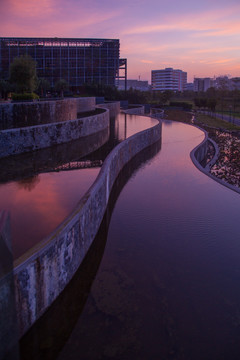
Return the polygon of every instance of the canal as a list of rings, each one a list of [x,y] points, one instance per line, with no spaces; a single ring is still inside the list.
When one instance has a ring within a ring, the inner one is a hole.
[[[110,151],[119,143],[130,136],[155,124],[156,120],[144,117],[127,116],[123,114],[119,114],[110,120],[110,131],[104,131],[95,135],[51,148],[45,149],[0,160],[0,208],[9,211],[11,218],[12,245],[14,259],[18,258],[51,233],[71,212],[96,178],[99,172],[102,163]]]
[[[162,131],[162,143],[148,154],[142,154],[142,160],[138,160],[131,172],[128,168],[116,188],[112,206],[107,213],[95,242],[83,264],[69,286],[49,312],[45,314],[39,323],[21,340],[22,359],[122,359],[155,359],[202,360],[239,359],[240,353],[240,239],[238,226],[240,207],[240,199],[238,194],[219,184],[199,171],[191,162],[190,151],[203,140],[204,136],[200,130],[190,125],[163,120]]]

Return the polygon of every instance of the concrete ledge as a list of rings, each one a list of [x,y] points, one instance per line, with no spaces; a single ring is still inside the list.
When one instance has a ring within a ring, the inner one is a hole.
[[[80,97],[78,98],[68,98],[56,100],[49,100],[30,102],[6,103],[0,104],[0,130],[4,126],[5,128],[18,127],[18,124],[27,124],[31,121],[34,121],[34,125],[41,125],[41,124],[65,121],[69,120],[73,120],[77,118],[77,113],[81,112],[90,111],[95,109],[95,97]]]
[[[110,113],[110,117],[116,116],[120,111],[120,101],[118,102],[108,102],[101,104],[97,105],[97,107],[101,108],[108,109]]]
[[[34,126],[0,131],[0,158],[6,157],[12,155],[19,154],[45,148],[75,140],[93,134],[102,130],[109,126],[109,111],[107,108],[106,111],[100,114],[79,119]]]
[[[0,212],[0,310],[0,322],[1,326],[0,335],[0,359],[18,359],[18,342],[17,321],[15,303],[14,285],[13,272],[13,261],[11,247],[10,222],[9,218],[9,214],[5,212]]]
[[[110,127],[108,127],[89,136],[82,137],[76,140],[35,151],[3,158],[0,161],[0,166],[1,170],[0,175],[0,184],[12,181],[20,181],[24,172],[24,177],[34,177],[41,173],[57,170],[58,171],[61,166],[72,161],[77,161],[81,158],[95,151],[108,142],[110,133]]]
[[[215,141],[211,140],[213,139],[208,138],[208,141],[211,143],[215,150],[215,152],[214,156],[209,162],[206,166],[205,169],[208,173],[209,172],[211,168],[216,162],[219,156],[219,148]]]
[[[96,235],[104,215],[112,188],[115,181],[122,168],[138,153],[142,150],[155,143],[161,139],[161,123],[157,123],[155,126],[134,135],[119,144],[107,157],[95,182],[80,201],[77,207],[71,214],[50,236],[46,238],[14,263],[14,271],[16,298],[16,303],[20,338],[24,334],[39,317],[44,313],[69,282],[84,258]]]
[[[132,108],[124,110],[123,111],[124,113],[129,114],[144,114],[145,110],[145,109],[143,105],[131,105],[133,104],[129,105],[129,106],[133,107]]]
[[[152,117],[162,119],[164,118],[165,112],[163,109],[159,108],[152,108],[154,107],[150,108],[150,113]]]

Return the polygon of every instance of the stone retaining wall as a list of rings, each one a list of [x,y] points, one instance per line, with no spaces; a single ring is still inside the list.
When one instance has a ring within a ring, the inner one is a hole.
[[[0,104],[0,128],[7,128],[18,127],[18,123],[22,125],[27,124],[31,121],[33,121],[35,125],[39,125],[45,123],[61,122],[62,121],[73,120],[77,118],[77,113],[81,112],[90,111],[95,109],[95,97],[90,97],[82,98],[70,98],[57,100],[29,102],[9,103]]]
[[[77,113],[83,112],[90,111],[94,110],[96,106],[96,102],[95,97],[80,97],[75,99],[77,104]]]
[[[108,142],[110,134],[110,127],[108,127],[103,130],[88,136],[52,147],[45,148],[37,151],[21,154],[0,159],[0,184],[12,181],[19,181],[22,179],[23,173],[25,178],[35,177],[39,174],[55,170],[67,163],[78,160],[95,151]]]
[[[5,212],[0,212],[0,322],[1,326],[0,333],[0,359],[18,359],[18,342],[17,321],[15,303],[14,289],[13,266],[13,261],[11,247],[10,230],[10,226],[9,215]]]
[[[208,134],[204,129],[200,129],[205,133],[205,139],[197,146],[191,151],[190,156],[192,160],[192,161],[197,168],[206,175],[213,179],[213,180],[230,189],[240,194],[240,190],[239,188],[224,181],[216,177],[209,172],[211,167],[212,167],[217,160],[219,153],[219,149],[217,145],[212,139],[208,139]],[[215,154],[213,158],[205,168],[201,166],[200,162],[204,157],[204,152],[206,155],[206,149],[207,141],[211,141],[215,149]]]
[[[205,134],[205,138],[203,142],[195,149],[194,155],[196,159],[199,163],[204,159],[207,153],[208,147],[208,134]]]
[[[105,103],[102,104],[98,105],[97,106],[97,107],[109,109],[110,115],[110,117],[113,117],[117,115],[120,111],[120,102],[109,102]]]
[[[162,119],[164,118],[164,114],[166,112],[162,109],[158,108],[151,108],[150,111],[151,116],[157,118]]]
[[[109,110],[104,111],[106,112],[92,116],[75,120],[71,120],[63,122],[58,122],[36,126],[5,130],[0,131],[0,158],[6,157],[8,156],[36,150],[49,147],[54,145],[68,142],[82,137],[87,136],[102,130],[109,126]]]
[[[124,110],[123,111],[124,113],[129,114],[144,114],[145,110],[143,105],[128,105],[132,107],[135,106],[136,106],[136,107]]]
[[[96,235],[104,215],[108,202],[109,196],[115,180],[126,163],[142,150],[155,143],[161,139],[161,124],[157,123],[154,127],[148,129],[134,135],[119,144],[107,157],[96,180],[92,186],[81,200],[78,206],[72,213],[53,233],[16,261],[14,265],[14,270],[16,297],[16,304],[18,317],[19,333],[21,337],[40,316],[44,313],[69,282],[84,258]]]

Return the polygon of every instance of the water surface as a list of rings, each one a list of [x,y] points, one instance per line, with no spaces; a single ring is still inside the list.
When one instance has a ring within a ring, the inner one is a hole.
[[[240,199],[238,194],[222,186],[196,169],[190,159],[189,153],[205,137],[201,131],[193,127],[179,123],[164,122],[163,127],[162,147],[159,153],[136,173],[125,186],[120,195],[112,215],[104,255],[81,314],[70,337],[64,346],[58,359],[174,359],[185,360],[240,359],[240,239],[238,225],[240,206]]]
[[[110,131],[92,136],[69,143],[31,153],[15,156],[0,160],[0,208],[10,212],[13,255],[15,259],[22,255],[54,230],[72,211],[97,177],[101,164],[113,147],[123,140],[137,132],[154,125],[156,120],[145,117],[128,116],[120,114],[111,120]]]

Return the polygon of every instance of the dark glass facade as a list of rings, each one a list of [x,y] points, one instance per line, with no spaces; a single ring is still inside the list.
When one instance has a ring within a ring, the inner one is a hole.
[[[9,67],[14,58],[26,54],[30,55],[37,63],[37,73],[38,77],[47,79],[53,87],[56,82],[60,79],[65,79],[72,88],[76,87],[89,83],[103,84],[113,86],[119,77],[119,70],[124,62],[126,66],[126,59],[119,59],[120,48],[119,39],[91,39],[69,38],[0,38],[0,77],[6,80],[9,76]]]

